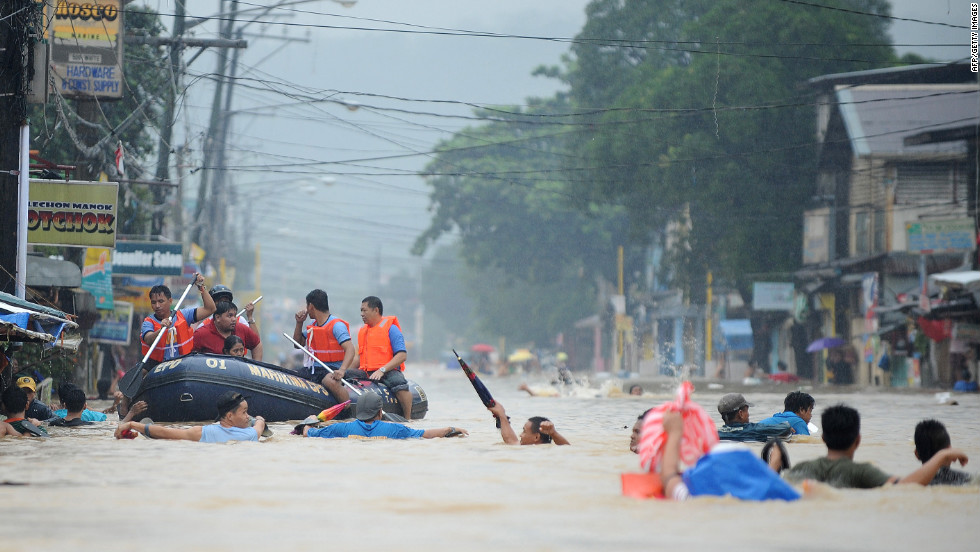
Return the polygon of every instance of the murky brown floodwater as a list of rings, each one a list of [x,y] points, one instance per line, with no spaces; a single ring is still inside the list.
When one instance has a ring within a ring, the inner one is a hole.
[[[823,490],[797,503],[750,503],[727,499],[699,499],[684,503],[634,500],[620,496],[619,473],[638,470],[637,457],[628,452],[629,427],[641,411],[670,397],[669,385],[647,397],[589,398],[533,398],[516,391],[518,380],[487,379],[487,384],[518,424],[531,415],[548,415],[572,442],[572,447],[509,447],[501,444],[496,429],[463,375],[430,366],[409,366],[409,375],[423,386],[430,399],[429,415],[415,427],[463,426],[471,432],[470,438],[408,441],[371,441],[304,439],[288,435],[289,424],[272,424],[276,435],[265,442],[222,445],[148,440],[119,441],[112,439],[113,422],[82,429],[53,428],[48,440],[0,439],[0,481],[25,484],[0,487],[4,513],[0,529],[0,550],[382,550],[680,550],[975,550],[980,538],[980,487],[956,488],[895,487],[869,491]],[[945,421],[955,444],[973,457],[969,472],[980,466],[980,396],[955,396],[959,406],[939,405],[931,393],[884,393],[836,394],[832,389],[813,391],[819,410],[841,400],[862,411],[863,441],[857,459],[874,462],[887,472],[904,475],[917,467],[911,437],[915,422],[927,416]],[[748,393],[754,420],[780,410],[785,391]],[[789,443],[794,463],[824,454],[822,443]],[[713,406],[724,391],[709,391],[700,383],[694,397],[716,417]]]

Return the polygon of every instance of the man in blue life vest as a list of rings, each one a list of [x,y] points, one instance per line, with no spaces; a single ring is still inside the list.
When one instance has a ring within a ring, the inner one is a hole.
[[[301,374],[304,378],[324,386],[339,403],[349,400],[349,393],[341,380],[356,357],[356,352],[349,331],[349,323],[330,313],[328,295],[322,289],[314,289],[306,295],[306,308],[296,313],[295,317],[296,321],[293,338],[297,342],[304,342],[307,349],[319,360],[334,370],[332,373],[307,355],[304,360],[304,369]],[[303,327],[307,318],[313,319],[313,323]]]
[[[349,376],[381,382],[394,394],[402,408],[404,419],[411,420],[413,398],[406,379],[403,374],[405,361],[407,357],[405,342],[397,317],[391,316],[383,316],[383,304],[377,296],[368,296],[362,300],[360,311],[362,320],[366,324],[359,329],[357,352],[347,372]]]

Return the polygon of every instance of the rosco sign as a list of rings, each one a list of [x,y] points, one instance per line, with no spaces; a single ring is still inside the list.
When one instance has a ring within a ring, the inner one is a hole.
[[[50,30],[52,82],[62,95],[80,97],[121,98],[123,93],[122,53],[123,23],[122,0],[102,0],[72,1],[60,0],[55,4]]]
[[[91,20],[96,21],[102,20],[109,21],[115,21],[119,14],[118,6],[112,5],[101,5],[97,3],[80,3],[63,1],[59,1],[55,10],[55,19],[79,19],[83,21]]]

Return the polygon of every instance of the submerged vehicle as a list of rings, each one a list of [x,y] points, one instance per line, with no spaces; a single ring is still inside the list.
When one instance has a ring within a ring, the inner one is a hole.
[[[148,372],[132,401],[147,401],[148,408],[144,415],[158,422],[188,422],[211,421],[217,417],[216,401],[227,389],[241,392],[247,401],[249,414],[260,416],[271,422],[304,419],[338,403],[323,386],[300,377],[293,371],[282,367],[241,357],[202,353],[196,353],[157,364]],[[382,397],[384,411],[400,417],[403,412],[393,393],[385,385],[369,380],[354,380],[348,382],[361,393],[376,393]],[[417,383],[407,380],[413,397],[412,419],[423,419],[428,409],[427,395]],[[349,389],[351,404],[338,418],[352,417],[359,394]]]

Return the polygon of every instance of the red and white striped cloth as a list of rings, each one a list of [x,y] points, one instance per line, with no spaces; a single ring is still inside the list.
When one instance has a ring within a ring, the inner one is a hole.
[[[717,430],[715,424],[705,410],[695,402],[690,401],[690,396],[694,389],[693,385],[688,381],[683,381],[677,390],[675,400],[667,402],[650,410],[644,418],[641,430],[641,437],[638,449],[641,467],[646,471],[655,472],[662,460],[667,436],[663,429],[662,421],[664,413],[669,411],[680,412],[683,419],[683,432],[680,451],[680,459],[686,466],[692,466],[719,441]]]

